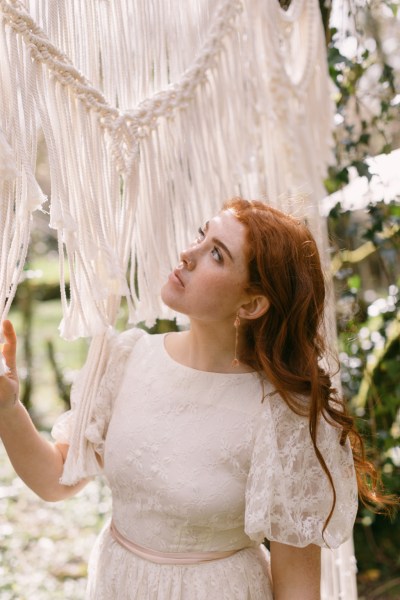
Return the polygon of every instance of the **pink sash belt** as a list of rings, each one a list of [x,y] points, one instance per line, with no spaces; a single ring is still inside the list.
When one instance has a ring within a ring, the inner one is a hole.
[[[226,558],[235,554],[240,550],[200,552],[194,553],[166,552],[162,552],[141,546],[127,539],[116,529],[115,524],[111,520],[110,531],[112,536],[121,546],[138,556],[146,560],[159,564],[166,564],[183,565],[194,564]]]

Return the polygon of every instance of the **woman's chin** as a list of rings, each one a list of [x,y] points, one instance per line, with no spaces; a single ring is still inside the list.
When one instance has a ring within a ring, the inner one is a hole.
[[[174,311],[177,312],[181,312],[181,311],[177,305],[176,299],[174,299],[170,289],[169,288],[169,283],[167,282],[162,286],[160,294],[162,302],[169,308]]]

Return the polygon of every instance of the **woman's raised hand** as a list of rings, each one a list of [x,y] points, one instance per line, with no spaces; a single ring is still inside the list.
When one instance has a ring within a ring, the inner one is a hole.
[[[17,340],[14,328],[9,320],[5,320],[3,323],[3,329],[5,340],[2,353],[6,364],[9,370],[4,375],[0,376],[0,411],[12,408],[18,402],[19,387],[19,383],[16,366],[16,352]]]
[[[41,436],[35,427],[26,409],[18,400],[19,383],[16,366],[16,349],[17,341],[14,329],[10,321],[4,321],[3,328],[5,339],[3,350],[3,356],[10,371],[0,377],[0,435],[11,462],[16,472],[21,478],[37,495],[46,500],[51,501],[60,500],[76,494],[88,481],[83,480],[72,486],[66,486],[59,483],[68,446],[66,444],[58,446]]]

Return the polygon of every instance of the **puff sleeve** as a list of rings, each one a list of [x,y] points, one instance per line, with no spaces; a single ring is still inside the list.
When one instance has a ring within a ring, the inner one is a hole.
[[[245,528],[248,537],[260,543],[265,539],[299,547],[315,544],[323,547],[336,548],[346,540],[351,534],[357,510],[357,487],[352,453],[348,439],[344,446],[339,445],[340,431],[321,417],[318,427],[317,441],[318,447],[331,473],[336,492],[336,505],[328,525],[323,534],[323,527],[332,507],[333,495],[331,485],[316,456],[309,431],[308,418],[299,416],[292,411],[281,398],[275,396],[267,400],[257,428],[246,490]]]
[[[91,386],[90,373],[99,368],[95,361],[89,357],[85,365],[78,375],[71,392],[71,409],[59,417],[52,428],[52,436],[57,442],[66,444],[70,446],[62,477],[60,481],[67,485],[71,485],[84,478],[93,476],[101,473],[105,439],[113,408],[114,400],[118,393],[123,378],[126,361],[137,340],[144,334],[143,330],[134,328],[118,335],[114,330],[107,333],[107,339],[103,340],[104,351],[102,373],[97,375],[99,382],[94,392],[90,389],[93,397],[90,402],[86,396],[88,390]]]

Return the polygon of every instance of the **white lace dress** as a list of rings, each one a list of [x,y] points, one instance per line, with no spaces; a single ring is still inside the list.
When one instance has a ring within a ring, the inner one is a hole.
[[[319,446],[333,476],[337,497],[335,512],[322,538],[323,525],[331,507],[332,491],[316,457],[309,436],[307,420],[292,413],[281,399],[255,374],[223,374],[198,371],[181,365],[171,359],[164,348],[164,335],[148,335],[132,330],[117,337],[105,377],[97,414],[93,416],[87,436],[97,444],[97,451],[104,455],[104,472],[112,491],[114,525],[124,537],[139,545],[156,551],[185,553],[238,550],[233,556],[199,564],[181,565],[157,564],[139,557],[114,540],[108,524],[99,537],[91,557],[87,598],[93,600],[273,600],[268,571],[268,554],[260,544],[264,538],[298,546],[312,543],[336,547],[351,534],[357,503],[356,485],[350,448],[339,446],[339,432],[322,419],[319,428]],[[68,441],[68,429],[74,425],[72,410],[56,424],[52,434],[60,441]],[[115,374],[121,371],[121,363],[124,367],[124,374],[116,392]]]

